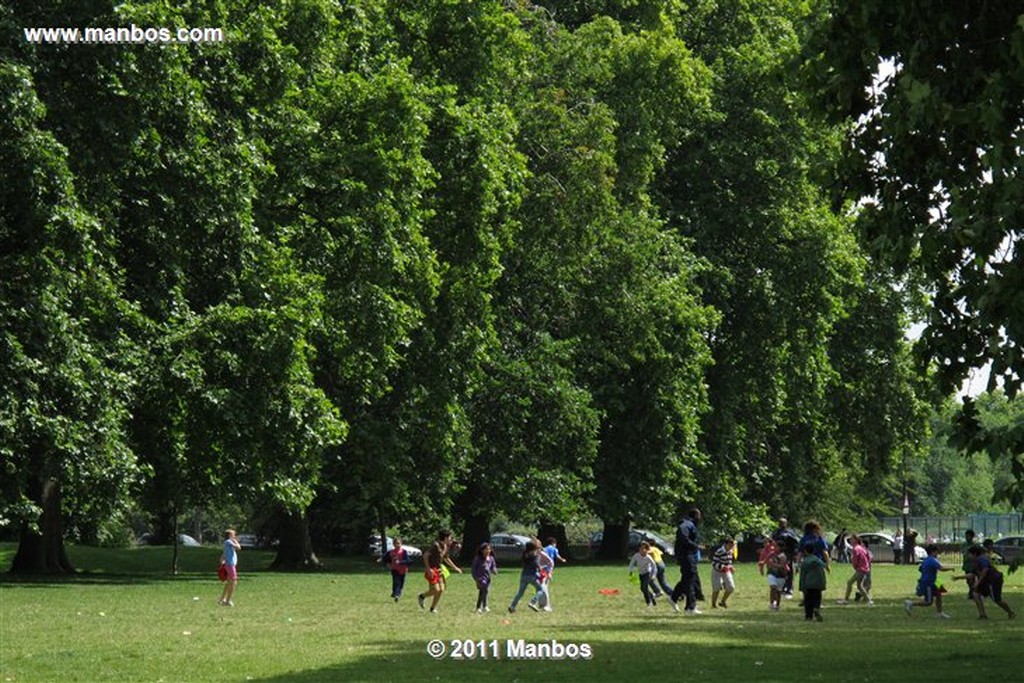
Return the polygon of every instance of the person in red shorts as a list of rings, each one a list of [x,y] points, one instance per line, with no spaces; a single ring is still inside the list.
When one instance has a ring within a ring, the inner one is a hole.
[[[425,600],[427,596],[432,596],[430,612],[436,614],[439,601],[446,587],[445,577],[448,573],[447,567],[450,567],[459,573],[463,572],[451,559],[448,554],[452,543],[452,533],[446,530],[442,530],[431,547],[424,555],[424,560],[426,565],[425,576],[428,582],[428,591],[418,594],[418,602],[421,608],[425,608]]]

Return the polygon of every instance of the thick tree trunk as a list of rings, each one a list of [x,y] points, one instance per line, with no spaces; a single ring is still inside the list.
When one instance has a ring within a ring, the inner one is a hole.
[[[63,540],[63,529],[61,509],[61,498],[59,482],[55,479],[49,477],[38,486],[37,502],[43,510],[39,522],[39,532],[33,531],[27,524],[22,527],[18,550],[14,558],[10,571],[16,574],[71,574],[74,570],[67,556]]]
[[[569,548],[565,525],[546,520],[542,520],[537,531],[537,536],[546,546],[548,538],[554,538],[557,544],[559,550],[559,554],[567,559],[572,559]]]
[[[465,521],[462,539],[462,549],[459,558],[460,566],[468,566],[482,543],[489,541],[490,535],[489,518],[483,515],[478,514],[468,516]]]
[[[604,525],[602,542],[598,551],[598,557],[602,559],[617,560],[622,560],[628,556],[628,549],[629,527],[628,521],[624,523],[611,523],[606,521]]]
[[[282,513],[280,519],[280,543],[276,557],[271,566],[272,569],[290,571],[309,571],[322,569],[322,564],[313,551],[307,517],[301,514]]]

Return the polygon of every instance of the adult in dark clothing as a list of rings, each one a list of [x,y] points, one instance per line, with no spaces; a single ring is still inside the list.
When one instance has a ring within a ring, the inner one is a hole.
[[[917,562],[916,558],[915,549],[917,544],[918,532],[912,528],[908,530],[908,531],[904,539],[903,558],[904,564],[914,564]]]
[[[792,597],[793,593],[794,571],[795,561],[799,548],[799,539],[797,535],[788,524],[788,520],[784,517],[778,518],[778,527],[772,534],[772,538],[776,543],[785,553],[790,560],[788,570],[784,587],[782,592],[788,597]]]
[[[698,554],[701,548],[698,530],[698,526],[702,518],[700,510],[693,507],[677,528],[675,542],[675,553],[681,569],[681,579],[674,588],[671,599],[674,608],[678,611],[678,602],[685,596],[685,610],[687,614],[701,614],[696,605],[699,579],[698,574]]]

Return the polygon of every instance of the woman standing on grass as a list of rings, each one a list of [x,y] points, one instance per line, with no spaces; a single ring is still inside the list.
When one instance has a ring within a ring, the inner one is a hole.
[[[225,532],[225,540],[223,546],[223,552],[220,560],[226,571],[226,577],[225,586],[219,602],[220,606],[234,607],[232,599],[237,585],[237,566],[238,552],[241,547],[236,538],[236,533],[234,529],[227,529]]]

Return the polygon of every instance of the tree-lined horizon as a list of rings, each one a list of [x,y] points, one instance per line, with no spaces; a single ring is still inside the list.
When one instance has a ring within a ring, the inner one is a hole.
[[[888,509],[929,434],[923,375],[903,331],[929,307],[929,289],[865,242],[862,218],[834,193],[852,122],[822,115],[823,87],[807,74],[808,57],[830,18],[827,3],[610,0],[604,2],[299,0],[276,4],[227,0],[116,3],[55,1],[0,6],[0,490],[0,519],[20,534],[14,572],[66,572],[63,539],[95,540],[99,525],[131,504],[149,514],[159,539],[174,539],[180,514],[211,501],[230,501],[265,511],[282,542],[276,563],[283,568],[315,567],[315,538],[409,524],[454,523],[471,549],[499,517],[529,521],[553,530],[581,515],[603,519],[605,555],[623,553],[630,524],[670,522],[682,507],[698,503],[718,530],[756,529],[772,515],[848,520]],[[23,26],[224,26],[230,39],[220,44],[87,46],[26,43]]]

